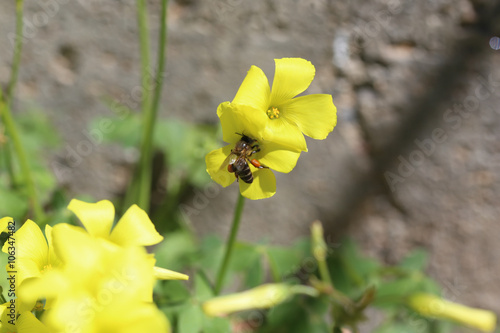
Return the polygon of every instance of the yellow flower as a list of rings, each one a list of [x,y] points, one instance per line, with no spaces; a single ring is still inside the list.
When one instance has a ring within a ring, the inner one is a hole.
[[[315,68],[309,61],[299,58],[275,59],[275,74],[271,90],[266,76],[260,68],[252,66],[231,103],[249,106],[266,116],[265,128],[261,128],[262,136],[267,140],[300,151],[307,151],[306,143],[302,133],[314,139],[325,139],[335,126],[337,121],[336,114],[336,108],[333,103],[331,94],[315,94],[296,97],[307,89],[315,75]]]
[[[319,295],[316,289],[308,286],[300,285],[290,285],[281,283],[269,284],[265,284],[243,292],[217,297],[206,301],[202,306],[204,312],[210,316],[224,316],[234,312],[252,309],[256,308],[261,309],[265,309],[273,307],[285,301],[290,297],[296,294],[303,294],[315,297]]]
[[[478,329],[485,332],[494,332],[496,325],[496,317],[494,313],[486,310],[471,308],[445,300],[435,295],[423,293],[418,293],[410,296],[408,300],[408,305],[416,311],[425,316],[452,320],[461,324]]]
[[[59,266],[60,262],[54,251],[52,244],[51,235],[52,228],[47,224],[45,228],[45,232],[48,242],[46,240],[37,224],[31,220],[27,220],[20,229],[15,232],[15,253],[16,261],[15,265],[16,277],[16,291],[23,287],[22,284],[26,279],[33,278],[39,278],[55,267]],[[18,312],[31,311],[36,301],[36,299],[28,303],[23,302],[19,302],[18,307]],[[6,253],[10,253],[10,245],[7,241],[1,250]],[[7,270],[14,270],[7,267]]]
[[[16,332],[25,333],[49,333],[48,328],[43,324],[29,311],[25,311],[20,313],[16,313],[12,308],[11,302],[7,302],[7,303],[0,305],[0,333],[12,333]]]
[[[121,246],[133,245],[140,246],[148,246],[156,244],[162,241],[163,237],[157,232],[147,213],[136,205],[132,205],[119,220],[114,228],[112,228],[115,215],[114,205],[109,200],[103,200],[96,203],[87,203],[73,198],[67,208],[72,211],[80,220],[89,234],[94,237],[103,238]]]
[[[119,220],[114,228],[112,228],[115,212],[113,204],[107,200],[103,200],[96,203],[87,203],[73,198],[67,208],[77,215],[87,231],[91,236],[108,240],[120,246],[147,246],[154,245],[162,241],[163,237],[157,232],[147,213],[136,205],[132,205]],[[189,276],[163,268],[155,267],[154,274],[157,279],[182,280],[188,280]]]
[[[223,131],[223,140],[229,144],[222,148],[210,152],[206,157],[207,171],[212,179],[224,187],[228,186],[236,180],[235,173],[228,172],[228,166],[230,162],[230,155],[237,157],[230,152],[235,148],[236,143],[241,140],[243,134],[256,142],[251,144],[256,146],[256,152],[245,160],[249,167],[254,181],[248,183],[239,178],[239,187],[242,195],[253,200],[271,197],[276,191],[276,180],[272,170],[285,173],[290,172],[295,166],[300,155],[300,151],[291,150],[286,146],[264,139],[263,134],[267,117],[251,107],[225,102],[219,105],[217,112],[220,119]],[[256,168],[249,160],[255,159],[268,168]]]
[[[45,312],[43,321],[52,331],[63,332],[140,332],[144,331],[159,332],[170,332],[168,321],[152,302],[152,290],[154,282],[154,258],[146,252],[143,247],[133,246],[120,246],[105,239],[93,237],[80,228],[64,224],[54,226],[52,233],[55,250],[61,260],[61,267],[52,270],[40,278],[26,281],[19,293],[19,298],[28,302],[44,296],[53,303],[51,308]]]

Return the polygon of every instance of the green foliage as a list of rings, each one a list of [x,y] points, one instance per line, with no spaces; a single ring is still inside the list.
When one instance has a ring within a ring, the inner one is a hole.
[[[48,160],[46,157],[52,150],[60,146],[61,140],[57,132],[53,127],[43,111],[35,109],[16,115],[16,124],[20,132],[22,144],[28,156],[29,167],[40,199],[43,205],[52,209],[55,204],[54,201],[61,192],[58,193],[57,184],[57,180],[48,165]],[[13,148],[7,136],[6,142],[0,151],[0,199],[0,216],[10,216],[19,221],[24,221],[28,215],[29,205],[30,200],[20,168],[18,161],[14,156]],[[36,221],[39,223],[45,222],[43,221]]]

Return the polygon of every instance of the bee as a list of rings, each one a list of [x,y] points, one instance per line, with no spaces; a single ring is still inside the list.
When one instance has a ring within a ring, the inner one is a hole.
[[[229,157],[228,172],[233,173],[234,171],[237,181],[239,177],[241,179],[246,183],[250,185],[253,181],[253,177],[252,172],[248,163],[249,162],[255,167],[260,169],[269,167],[262,164],[256,159],[251,159],[252,155],[260,151],[259,144],[258,146],[257,140],[251,138],[243,134],[237,133],[243,137],[237,142]]]

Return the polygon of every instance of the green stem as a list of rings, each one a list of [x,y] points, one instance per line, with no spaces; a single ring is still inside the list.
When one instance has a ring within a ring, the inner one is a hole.
[[[318,266],[321,279],[321,280],[330,285],[333,287],[333,285],[328,268],[327,264],[325,260],[318,260]]]
[[[216,279],[215,290],[215,294],[219,295],[222,287],[229,263],[234,247],[241,219],[242,212],[244,207],[245,199],[240,193],[236,204],[234,216],[230,233],[226,244],[226,248],[222,264],[219,269]]]
[[[13,119],[8,106],[4,101],[0,92],[0,115],[5,123],[6,131],[11,140],[18,159],[25,184],[27,188],[30,204],[33,210],[35,220],[40,224],[45,221],[44,213],[40,202],[38,196],[25,151],[21,141],[20,136]]]
[[[167,37],[167,16],[168,0],[162,0],[160,31],[158,46],[158,63],[156,75],[153,82],[151,82],[150,67],[150,50],[147,6],[145,0],[137,0],[138,16],[139,33],[141,56],[141,77],[143,92],[142,109],[143,119],[142,124],[141,155],[138,170],[135,181],[131,186],[130,191],[137,191],[137,194],[131,194],[138,200],[131,200],[136,202],[140,207],[147,211],[149,211],[152,176],[152,150],[154,129],[163,83],[163,75],[165,64],[165,53]]]
[[[6,98],[5,99],[8,107],[10,108],[14,93],[14,90],[17,83],[18,76],[20,64],[22,47],[23,21],[23,16],[24,0],[16,0],[16,36],[14,44],[14,48],[12,66],[12,71],[7,90]]]
[[[20,136],[10,111],[10,108],[13,98],[15,87],[17,83],[21,57],[23,32],[23,18],[24,0],[16,0],[16,35],[14,47],[12,66],[12,72],[7,89],[7,94],[4,98],[0,88],[0,118],[4,121],[7,134],[12,140],[14,151],[16,152],[25,184],[27,189],[31,207],[33,210],[34,217],[38,223],[43,223],[45,218],[42,206],[39,200],[38,196],[25,151],[21,141]],[[12,178],[12,183],[16,180]]]
[[[151,156],[150,137],[152,133],[150,134],[153,124],[151,104],[151,89],[148,89],[148,83],[150,67],[150,54],[148,17],[146,0],[137,0],[137,8],[139,32],[139,36],[141,59],[141,83],[143,96],[142,97],[142,116],[143,114],[142,126],[141,153],[139,166],[137,195],[133,195],[137,198],[136,203],[143,209],[148,211],[150,202],[150,192],[152,172],[151,167]]]

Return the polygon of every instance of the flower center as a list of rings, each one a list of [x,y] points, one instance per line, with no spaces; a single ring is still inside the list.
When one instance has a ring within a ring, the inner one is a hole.
[[[52,268],[51,264],[47,264],[49,265],[44,265],[44,267],[42,269],[41,273],[43,274],[47,272],[48,271],[52,270]]]
[[[272,107],[266,111],[266,113],[270,119],[278,119],[279,117],[280,112],[278,108],[274,107]]]

